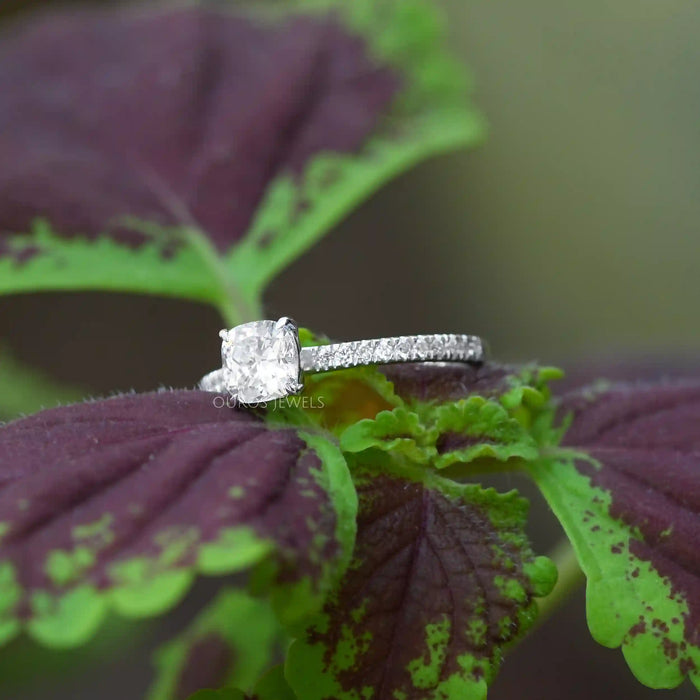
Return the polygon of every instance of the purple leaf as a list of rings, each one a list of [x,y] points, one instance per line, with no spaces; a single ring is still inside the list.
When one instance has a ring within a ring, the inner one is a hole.
[[[33,634],[49,644],[71,644],[85,640],[110,604],[126,614],[153,614],[168,608],[186,591],[195,573],[224,574],[255,564],[273,553],[280,581],[303,586],[314,595],[321,595],[334,567],[351,546],[351,534],[336,507],[352,520],[354,494],[340,452],[320,435],[302,435],[290,428],[273,429],[248,412],[214,407],[211,394],[191,390],[126,396],[50,410],[10,424],[0,430],[0,637],[9,637],[25,622]]]
[[[385,366],[382,371],[393,384],[397,394],[405,400],[448,402],[458,400],[472,394],[477,394],[487,397],[496,396],[504,392],[509,386],[509,378],[519,373],[519,368],[488,362],[482,365],[449,365],[444,367],[427,363],[401,364]]]
[[[606,358],[602,357],[577,364],[571,367],[565,367],[565,374],[562,382],[558,383],[555,388],[557,393],[561,395],[593,384],[631,382],[666,382],[670,380],[687,379],[700,376],[700,366],[697,360],[684,356],[634,356],[613,355]]]
[[[143,239],[118,223],[125,215],[167,225],[195,223],[210,235],[217,248],[224,251],[243,236],[271,178],[284,171],[299,173],[312,156],[322,151],[354,152],[365,141],[396,94],[398,80],[389,69],[377,67],[368,57],[364,43],[329,18],[300,18],[279,23],[254,21],[242,14],[199,9],[145,11],[141,8],[127,11],[78,11],[52,15],[30,23],[3,40],[0,57],[0,232],[28,232],[35,216],[47,217],[55,230],[66,235],[96,235],[110,230],[121,240],[133,243]],[[15,256],[28,257],[33,251],[14,251]]]
[[[357,544],[353,560],[338,592],[324,609],[324,614],[306,637],[293,645],[287,664],[287,678],[302,700],[349,700],[356,698],[420,700],[427,698],[486,698],[486,687],[499,667],[503,648],[528,629],[536,613],[534,597],[549,593],[557,575],[551,561],[533,556],[523,530],[528,504],[514,492],[502,495],[474,484],[462,485],[428,475],[422,484],[420,478],[374,473],[358,482],[360,501]]]

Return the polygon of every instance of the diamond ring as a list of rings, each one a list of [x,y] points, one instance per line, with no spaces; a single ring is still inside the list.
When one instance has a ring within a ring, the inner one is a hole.
[[[266,320],[247,323],[220,332],[222,343],[222,368],[209,373],[199,382],[200,389],[213,392],[228,392],[233,400],[244,405],[253,405],[286,397],[302,391],[304,374],[371,365],[405,362],[459,362],[475,364],[482,363],[484,356],[484,344],[478,336],[447,334],[415,335],[356,341],[300,348],[298,326],[290,318],[282,317],[278,321]]]

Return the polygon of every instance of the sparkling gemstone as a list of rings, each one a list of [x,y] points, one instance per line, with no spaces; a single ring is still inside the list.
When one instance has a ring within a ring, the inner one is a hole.
[[[239,401],[246,404],[259,403],[281,398],[295,392],[298,386],[299,372],[299,349],[296,329],[292,326],[279,324],[274,321],[267,320],[242,324],[228,331],[223,338],[222,347],[222,357],[226,389]]]
[[[360,364],[372,364],[375,360],[375,356],[374,351],[376,347],[376,342],[371,340],[357,343],[357,348],[355,354],[356,361]]]
[[[339,367],[348,366],[352,363],[353,357],[353,346],[351,342],[347,344],[342,346],[337,349],[334,355],[334,364],[337,364]]]
[[[331,362],[332,352],[330,348],[332,346],[320,346],[317,351],[317,361],[318,369],[323,370],[327,370]]]
[[[413,341],[411,337],[405,336],[398,338],[395,343],[394,353],[395,359],[402,361],[406,361],[410,359],[413,351]]]
[[[414,347],[414,356],[421,359],[429,359],[433,357],[434,353],[433,345],[430,337],[420,336],[415,340]]]

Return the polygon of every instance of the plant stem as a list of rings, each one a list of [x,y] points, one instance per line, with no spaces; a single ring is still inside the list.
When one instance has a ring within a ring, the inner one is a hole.
[[[257,296],[248,299],[232,276],[223,259],[206,234],[193,222],[176,229],[184,238],[191,249],[195,251],[216,282],[217,296],[208,300],[217,308],[228,326],[233,326],[261,318],[262,312]],[[123,217],[124,223],[134,230],[156,238],[174,230],[161,225],[131,217]],[[190,221],[189,217],[181,212],[178,206],[172,207],[173,213],[183,220]]]
[[[214,302],[228,326],[232,326],[259,319],[261,314],[259,295],[255,294],[251,299],[246,298],[237,281],[232,278],[222,256],[213,244],[210,238],[199,226],[183,202],[156,176],[149,174],[148,183],[165,208],[171,212],[176,221],[181,222],[180,231],[192,249],[197,253],[216,281],[219,289],[218,298]],[[147,232],[162,232],[167,230],[160,225],[129,217],[125,217],[135,229]]]
[[[536,624],[538,626],[548,619],[571,594],[584,582],[585,578],[579,564],[573,548],[568,538],[563,538],[555,547],[549,555],[556,565],[559,575],[557,582],[552,592],[545,598],[538,600],[539,613]]]
[[[224,320],[229,327],[261,318],[261,310],[259,304],[249,302],[232,278],[221,257],[206,235],[195,228],[186,228],[185,234],[189,243],[198,253],[217,280],[221,291],[217,306]]]

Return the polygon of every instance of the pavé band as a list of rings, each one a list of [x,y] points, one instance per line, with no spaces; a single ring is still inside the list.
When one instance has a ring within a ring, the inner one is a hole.
[[[275,400],[302,391],[304,373],[322,372],[368,365],[407,362],[448,362],[481,363],[484,358],[484,347],[480,338],[472,335],[450,334],[417,335],[356,341],[300,348],[297,325],[290,319],[284,317],[276,321],[261,321],[244,324],[220,333],[222,340],[222,368],[208,374],[200,381],[200,388],[206,391],[227,392],[240,403],[248,405]]]
[[[302,348],[300,354],[301,369],[305,372],[318,372],[377,364],[386,364],[404,362],[423,362],[432,361],[477,363],[483,361],[483,349],[481,339],[475,336],[448,334],[429,334],[356,341]]]

